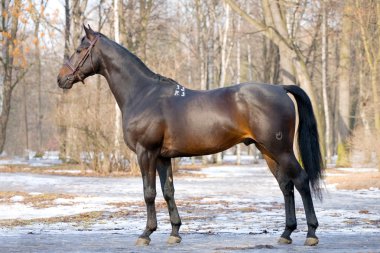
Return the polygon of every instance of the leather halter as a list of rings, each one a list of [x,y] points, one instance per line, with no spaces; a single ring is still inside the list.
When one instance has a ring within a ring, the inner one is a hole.
[[[95,44],[98,40],[100,36],[101,35],[96,35],[94,39],[95,40],[90,41],[90,44],[82,58],[79,60],[75,66],[70,63],[70,60],[68,60],[63,64],[68,67],[71,71],[68,78],[69,80],[73,80],[75,76],[76,77],[83,83],[84,83],[84,81],[79,74],[81,71],[80,69],[90,55],[91,63],[94,73],[95,71],[92,60],[91,52]]]

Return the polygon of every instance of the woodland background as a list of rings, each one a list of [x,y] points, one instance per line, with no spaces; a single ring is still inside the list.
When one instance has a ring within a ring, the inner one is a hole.
[[[140,58],[155,72],[174,79],[188,88],[197,89],[211,89],[249,81],[279,84],[296,84],[304,88],[311,98],[318,121],[325,160],[329,164],[339,166],[380,166],[380,104],[379,100],[380,80],[380,0],[215,0],[34,0],[1,0],[0,35],[1,42],[0,87],[0,153],[4,156],[28,156],[29,151],[36,151],[35,156],[43,156],[44,151],[59,150],[62,159],[105,173],[115,170],[135,170],[135,158],[123,143],[120,127],[120,116],[113,97],[104,78],[97,76],[86,79],[86,85],[76,84],[69,92],[59,89],[56,82],[58,71],[65,59],[74,52],[84,34],[82,24],[90,24],[92,28],[119,42]],[[239,145],[227,152],[238,154],[236,163],[240,163],[240,154],[255,154],[255,150]],[[211,158],[202,161],[221,163],[223,154],[219,154]]]

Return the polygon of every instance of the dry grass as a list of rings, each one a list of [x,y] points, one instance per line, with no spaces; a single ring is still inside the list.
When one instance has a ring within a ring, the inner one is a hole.
[[[31,195],[25,192],[13,191],[3,191],[5,192],[0,192],[0,203],[10,203],[15,202],[10,199],[15,196],[22,196],[24,199],[21,201],[16,201],[19,203],[23,203],[32,206],[36,208],[45,208],[50,207],[56,205],[53,201],[59,198],[69,199],[73,199],[75,197],[72,195],[67,194],[47,193],[43,193],[36,195]]]
[[[19,219],[8,219],[0,220],[0,227],[7,228],[15,227],[20,226],[25,226],[38,223],[41,224],[67,223],[71,223],[74,226],[88,227],[96,223],[111,219],[123,218],[131,214],[131,213],[124,210],[119,210],[121,211],[113,212],[95,211],[80,213],[80,214],[64,216],[57,217],[43,218],[29,219],[25,220]]]
[[[46,167],[40,167],[36,166],[34,167],[23,165],[8,165],[0,166],[0,172],[9,173],[22,173],[45,174],[52,175],[69,176],[78,177],[82,176],[91,177],[135,177],[136,175],[129,171],[115,171],[107,173],[99,172],[92,170],[84,169],[83,165],[77,164],[63,164],[59,165],[55,165]],[[199,173],[195,174],[190,171],[198,171],[203,168],[205,168],[205,165],[188,165],[180,166],[179,170],[174,173],[175,177],[182,177],[186,176],[199,177],[205,177],[205,175]],[[71,171],[75,173],[71,173]]]
[[[23,173],[46,174],[53,175],[68,176],[76,176],[99,177],[121,177],[134,176],[129,172],[118,171],[107,173],[103,173],[90,170],[85,170],[82,165],[78,164],[63,164],[61,165],[57,165],[45,167],[31,167],[24,165],[12,165],[0,166],[0,172],[13,173]],[[71,171],[75,173],[71,173]]]
[[[18,219],[12,219],[0,220],[0,226],[3,227],[7,227],[24,226],[36,223],[46,224],[59,223],[57,222],[68,223],[74,223],[77,225],[88,225],[102,218],[104,212],[100,211],[93,211],[91,212],[87,212],[79,214],[66,216],[46,218],[41,218],[24,220]],[[124,216],[128,213],[124,212],[122,213]]]
[[[366,189],[373,188],[380,188],[380,172],[347,172],[332,170],[328,170],[329,174],[325,180],[328,184],[337,184],[337,189],[354,190]],[[333,175],[337,173],[340,175]]]

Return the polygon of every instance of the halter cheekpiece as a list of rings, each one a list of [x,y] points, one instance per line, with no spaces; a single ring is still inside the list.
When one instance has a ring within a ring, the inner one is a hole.
[[[91,54],[91,52],[94,46],[98,40],[100,36],[101,35],[96,35],[94,39],[91,41],[89,46],[86,50],[85,54],[75,66],[72,65],[68,59],[64,64],[66,66],[71,70],[71,73],[68,75],[72,77],[67,79],[71,79],[76,76],[77,76],[79,80],[83,83],[84,83],[84,81],[79,74],[81,72],[80,69],[83,65],[86,60]],[[90,57],[93,70],[95,73],[94,65],[93,67],[92,57]]]

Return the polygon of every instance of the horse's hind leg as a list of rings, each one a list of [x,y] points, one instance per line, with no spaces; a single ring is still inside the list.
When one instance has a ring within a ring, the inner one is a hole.
[[[278,242],[282,244],[288,244],[292,243],[291,234],[297,227],[296,215],[295,211],[294,190],[294,185],[288,176],[281,172],[277,163],[267,155],[263,154],[264,157],[272,173],[278,181],[279,185],[284,197],[285,207],[286,222],[285,229]]]
[[[307,238],[304,245],[312,246],[317,245],[319,241],[315,233],[318,226],[318,221],[315,212],[311,195],[311,192],[309,184],[309,180],[308,176],[306,172],[300,165],[295,157],[293,153],[288,153],[280,156],[279,162],[280,166],[281,174],[284,173],[294,184],[294,185],[300,194],[303,202],[308,228]]]
[[[171,160],[170,158],[159,158],[157,165],[157,169],[160,178],[162,191],[167,204],[171,223],[172,227],[172,231],[170,236],[167,242],[170,244],[181,243],[181,238],[179,235],[179,230],[181,225],[181,221],[176,204],[174,198],[174,191],[175,193],[173,182],[173,178]]]

